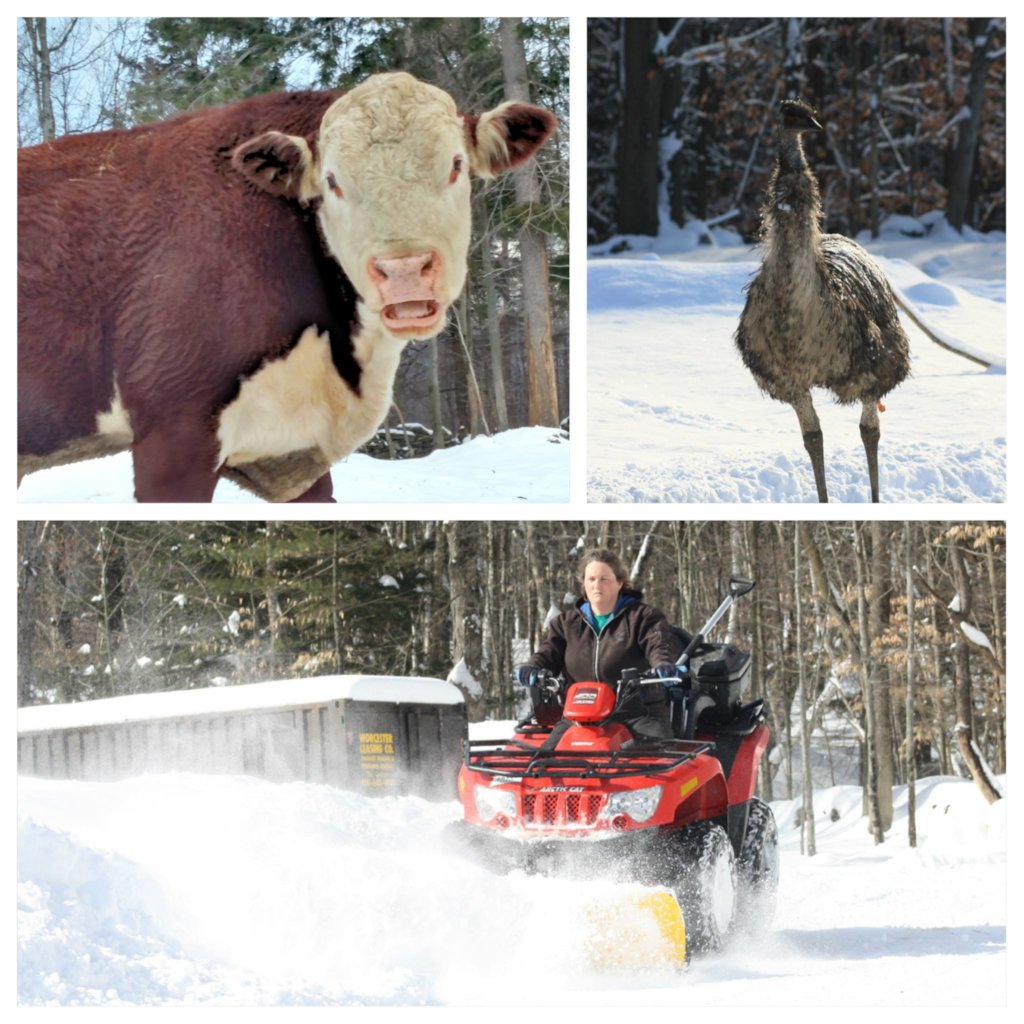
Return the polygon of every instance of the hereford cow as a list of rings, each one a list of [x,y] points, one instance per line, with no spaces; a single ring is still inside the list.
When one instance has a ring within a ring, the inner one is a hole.
[[[19,474],[131,447],[138,501],[209,501],[221,474],[269,500],[332,500],[330,465],[370,438],[387,413],[401,351],[409,340],[432,338],[444,327],[447,309],[463,288],[470,231],[470,173],[489,178],[529,158],[555,128],[552,113],[526,103],[505,104],[480,116],[460,115],[448,94],[401,72],[372,77],[350,92],[306,92],[263,96],[124,131],[63,137],[19,152]]]

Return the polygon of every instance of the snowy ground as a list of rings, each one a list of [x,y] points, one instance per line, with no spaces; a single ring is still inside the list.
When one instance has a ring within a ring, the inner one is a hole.
[[[339,503],[502,503],[565,502],[569,500],[569,443],[558,430],[538,427],[511,430],[488,437],[478,437],[422,458],[390,461],[355,453],[333,467],[334,495]],[[126,503],[134,501],[130,452],[70,465],[29,475],[18,490],[18,502],[105,502]],[[220,481],[214,496],[215,503],[252,503],[260,500],[227,480]]]
[[[866,832],[857,788],[841,787],[815,793],[818,856],[802,857],[793,802],[776,802],[783,850],[780,904],[774,928],[759,943],[739,942],[723,954],[696,961],[683,976],[663,971],[595,974],[581,966],[577,955],[585,929],[578,908],[615,890],[609,883],[494,876],[442,849],[441,830],[460,813],[455,803],[432,804],[413,797],[370,798],[322,786],[179,774],[105,783],[19,779],[18,996],[21,1005],[271,1005],[620,1006],[860,1007],[997,1005],[1006,1001],[1006,800],[989,808],[970,782],[936,778],[918,785],[918,848],[906,844],[905,790],[897,791],[896,821],[885,845],[874,847]]]
[[[615,241],[592,250],[588,279],[588,500],[600,502],[811,502],[815,500],[813,477],[793,410],[762,395],[737,355],[732,338],[745,299],[743,287],[757,270],[758,251],[737,243],[736,235],[716,230],[714,245],[697,245],[692,231],[654,239],[629,239],[630,252],[614,256]],[[880,490],[884,502],[1001,502],[1006,500],[1006,236],[956,235],[936,216],[924,224],[894,218],[878,241],[859,239],[879,260],[891,281],[929,327],[960,350],[994,363],[989,369],[936,345],[903,316],[912,349],[912,377],[885,399],[886,411],[881,417]],[[870,501],[865,459],[858,428],[859,407],[839,407],[827,392],[814,392],[825,440],[827,482],[831,501]],[[929,230],[923,238],[907,238],[906,229]]]

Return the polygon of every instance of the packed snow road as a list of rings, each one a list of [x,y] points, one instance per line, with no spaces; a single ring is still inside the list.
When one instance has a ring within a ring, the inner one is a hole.
[[[905,792],[886,844],[873,846],[860,815],[860,790],[846,786],[816,793],[817,857],[801,857],[794,803],[776,802],[783,852],[779,908],[774,928],[758,942],[739,941],[721,955],[696,961],[684,976],[659,971],[593,974],[579,962],[587,924],[579,908],[613,890],[610,883],[496,876],[444,851],[441,832],[459,808],[409,797],[369,798],[322,786],[179,774],[100,783],[19,779],[19,1001],[23,1004],[125,1005],[738,1005],[817,1006],[1002,1004],[1006,998],[1006,800],[989,808],[971,784],[946,778],[919,784],[917,850],[905,843]]]

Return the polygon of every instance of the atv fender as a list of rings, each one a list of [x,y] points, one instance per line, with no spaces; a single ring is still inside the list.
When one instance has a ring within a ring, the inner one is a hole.
[[[692,761],[687,776],[680,784],[676,795],[679,799],[674,818],[674,827],[681,827],[698,820],[724,818],[728,812],[729,795],[728,786],[719,761],[713,757],[702,755]]]

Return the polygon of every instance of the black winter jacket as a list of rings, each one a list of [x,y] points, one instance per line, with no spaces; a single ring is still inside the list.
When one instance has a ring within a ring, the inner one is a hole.
[[[624,668],[637,668],[641,674],[663,662],[675,662],[682,652],[682,645],[671,632],[668,620],[659,609],[643,603],[640,591],[624,590],[620,594],[614,614],[599,634],[590,613],[589,602],[581,598],[574,607],[556,617],[550,624],[547,639],[525,664],[565,675],[567,683],[596,680],[614,685]]]

